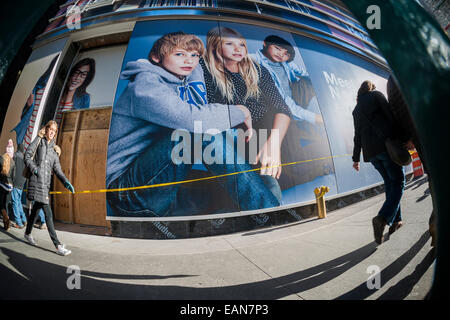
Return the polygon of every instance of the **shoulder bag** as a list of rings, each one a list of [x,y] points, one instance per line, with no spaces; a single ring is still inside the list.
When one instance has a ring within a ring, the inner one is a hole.
[[[372,123],[365,114],[361,110],[361,114],[367,119],[371,126],[375,131],[380,138],[385,139],[385,146],[388,153],[392,161],[401,166],[405,166],[409,165],[412,161],[411,155],[405,146],[400,140],[387,137],[378,130]]]
[[[30,168],[25,164],[25,165],[22,175],[27,179],[29,179],[31,177],[32,173]],[[34,161],[35,156],[40,143],[42,139],[43,138],[39,137],[39,141],[36,147],[36,148],[33,153],[32,160]]]

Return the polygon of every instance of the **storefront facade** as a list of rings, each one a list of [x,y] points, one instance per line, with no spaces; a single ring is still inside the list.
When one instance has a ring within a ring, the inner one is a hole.
[[[324,185],[330,187],[327,199],[338,199],[363,192],[381,185],[382,179],[370,165],[362,163],[360,173],[352,170],[353,126],[352,111],[356,103],[356,93],[363,80],[370,80],[385,94],[389,68],[364,29],[345,8],[331,1],[302,0],[298,1],[216,1],[212,0],[86,1],[67,1],[45,31],[37,38],[31,55],[19,78],[8,108],[0,138],[0,145],[5,145],[9,138],[26,146],[36,137],[40,126],[52,119],[60,124],[58,143],[62,149],[61,166],[77,192],[73,195],[65,193],[62,185],[55,180],[52,200],[56,219],[66,222],[111,227],[113,235],[142,238],[170,238],[191,237],[233,232],[300,220],[304,215],[301,210],[315,203],[314,188]],[[255,133],[245,149],[254,142],[257,155],[263,155],[266,142],[277,137],[281,169],[275,178],[262,177],[261,156],[254,165],[248,158],[238,164],[239,150],[232,150],[233,160],[220,163],[221,151],[227,149],[228,137],[247,129],[236,105],[245,105],[252,115]],[[168,60],[173,52],[157,48],[160,42],[169,37],[182,44],[183,53],[194,54],[182,71],[173,70]],[[220,80],[235,75],[247,86],[242,95],[235,86],[231,91],[221,90]],[[170,140],[167,159],[157,160],[164,139]],[[284,119],[281,137],[275,135],[277,119]],[[235,59],[240,68],[228,71],[228,62]],[[226,46],[234,46],[232,51],[227,57]],[[161,171],[172,173],[162,177]]]

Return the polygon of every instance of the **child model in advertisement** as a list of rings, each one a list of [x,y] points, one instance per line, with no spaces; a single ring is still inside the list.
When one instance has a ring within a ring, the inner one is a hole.
[[[177,142],[172,140],[174,129],[178,133],[181,129],[190,134],[196,131],[194,122],[200,121],[202,133],[212,129],[224,135],[226,130],[243,123],[250,129],[252,128],[250,112],[243,105],[230,105],[214,103],[207,104],[206,90],[201,69],[197,68],[200,56],[204,53],[204,44],[197,36],[178,32],[163,35],[154,44],[147,59],[128,62],[120,78],[129,80],[128,85],[115,104],[111,120],[107,172],[107,189],[120,189],[183,181],[191,168],[192,163],[176,163],[172,157],[172,150]],[[107,197],[111,215],[126,217],[149,217],[170,215],[171,208],[178,192],[179,184],[168,186],[127,191],[108,192]],[[256,172],[247,172],[242,174],[232,175],[222,180],[222,186],[239,206],[241,210],[250,210],[278,206],[280,202],[270,193]],[[230,164],[205,164],[210,174],[218,175],[250,170],[249,164]],[[224,142],[224,156],[230,150]]]
[[[219,103],[241,103],[248,107],[251,113],[254,126],[258,133],[257,139],[260,146],[256,159],[249,159],[250,163],[260,163],[260,175],[268,187],[281,203],[282,195],[277,179],[279,179],[282,171],[281,160],[281,146],[289,126],[291,114],[288,107],[279,93],[267,69],[250,58],[246,40],[240,33],[233,29],[226,27],[218,27],[210,30],[207,35],[207,52],[203,66],[208,93],[208,101]],[[271,131],[269,136],[264,137],[259,133]]]
[[[308,73],[300,68],[293,61],[295,57],[295,51],[292,45],[287,41],[282,38],[275,35],[271,35],[265,38],[262,49],[251,55],[252,59],[266,68],[269,72],[278,90],[286,103],[289,107],[293,115],[296,120],[305,120],[313,124],[324,122],[321,116],[305,109],[308,105],[300,106],[293,98],[292,85],[308,77]]]
[[[41,101],[45,92],[48,81],[58,59],[59,55],[56,55],[52,60],[44,73],[40,77],[29,95],[22,112],[19,123],[15,127],[12,131],[16,131],[16,145],[23,144],[24,146],[24,150],[26,150],[32,141],[33,134],[38,112],[41,106]]]

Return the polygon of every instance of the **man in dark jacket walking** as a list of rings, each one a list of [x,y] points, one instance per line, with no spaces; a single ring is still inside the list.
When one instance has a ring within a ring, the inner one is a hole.
[[[31,245],[36,245],[36,243],[31,235],[31,232],[37,216],[37,211],[42,208],[45,213],[49,234],[56,248],[59,255],[67,255],[72,252],[65,248],[59,241],[56,234],[53,222],[53,214],[49,202],[49,195],[52,172],[54,172],[59,179],[68,190],[74,193],[74,188],[65,176],[61,169],[59,158],[54,148],[57,131],[58,126],[56,122],[52,120],[45,125],[45,133],[40,131],[40,134],[30,145],[27,149],[25,156],[25,164],[29,167],[32,174],[29,180],[27,194],[27,199],[34,202],[25,233],[25,238]]]
[[[363,151],[363,157],[365,162],[370,162],[380,174],[384,180],[386,199],[377,216],[373,218],[372,222],[374,231],[375,241],[380,245],[383,241],[383,232],[386,225],[390,225],[389,231],[390,235],[402,226],[400,202],[405,186],[405,177],[403,168],[392,161],[389,156],[386,149],[385,144],[386,139],[396,137],[393,117],[389,110],[388,102],[382,93],[375,90],[375,85],[369,81],[364,81],[358,91],[357,98],[357,104],[353,112],[355,132],[354,141],[353,159],[354,163],[353,166],[355,170],[359,171],[360,152]]]
[[[396,122],[400,128],[400,133],[399,137],[402,142],[404,142],[408,149],[411,150],[416,149],[422,162],[426,172],[429,173],[427,164],[423,155],[423,150],[418,137],[413,121],[409,112],[408,107],[392,75],[390,75],[387,84],[387,93],[390,109],[394,117]],[[432,188],[432,184],[430,182],[429,187],[433,202],[433,209],[429,221],[429,231],[432,239],[431,246],[435,246],[436,244],[437,231],[436,226],[434,208],[434,200]]]
[[[24,186],[26,182],[26,179],[23,175],[23,171],[25,166],[24,159],[24,148],[23,144],[19,144],[18,148],[15,154],[13,159],[15,164],[15,172],[13,180],[13,189],[11,193],[11,200],[13,209],[14,217],[14,221],[12,221],[11,225],[16,228],[22,229],[26,225],[27,219],[23,209],[22,202],[22,195]]]

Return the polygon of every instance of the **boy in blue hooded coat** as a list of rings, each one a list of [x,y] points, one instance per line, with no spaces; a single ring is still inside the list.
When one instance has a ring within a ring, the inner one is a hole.
[[[167,34],[156,41],[147,59],[142,59],[128,63],[120,78],[129,80],[129,84],[115,104],[111,120],[108,152],[106,184],[108,189],[119,189],[116,191],[107,193],[108,204],[114,216],[139,217],[169,216],[180,184],[174,184],[152,188],[151,185],[184,181],[192,164],[174,161],[172,154],[176,143],[172,140],[173,132],[181,129],[190,133],[197,132],[193,122],[201,121],[201,134],[214,129],[224,138],[227,130],[244,122],[251,130],[251,117],[248,109],[241,105],[208,104],[202,69],[196,68],[204,51],[203,43],[198,37],[180,32]],[[223,143],[223,157],[232,152],[234,163],[219,161],[205,165],[211,175],[220,175],[246,171],[250,172],[229,175],[219,181],[242,211],[279,206],[279,202],[269,190],[256,172],[252,171],[250,165],[236,159],[237,154],[228,143]],[[140,186],[151,186],[147,188],[126,190]]]
[[[275,35],[271,35],[265,38],[262,49],[251,55],[252,59],[267,68],[277,88],[293,115],[294,119],[307,121],[312,124],[323,123],[322,117],[319,115],[305,109],[308,106],[300,106],[293,98],[293,94],[290,85],[298,81],[302,78],[308,78],[309,76],[307,72],[299,68],[293,61],[295,57],[295,51],[292,45],[287,41],[282,38]]]

